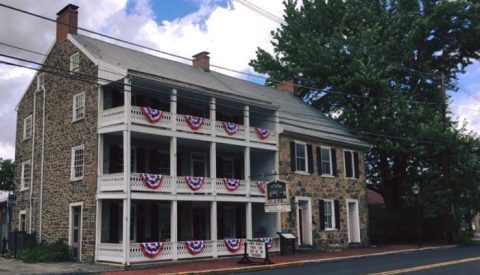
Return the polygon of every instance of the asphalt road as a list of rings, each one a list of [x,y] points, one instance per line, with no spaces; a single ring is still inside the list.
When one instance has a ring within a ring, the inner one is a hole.
[[[459,247],[437,250],[423,251],[391,255],[377,256],[333,262],[306,264],[302,266],[250,273],[257,275],[286,275],[321,274],[374,274],[378,273],[383,275],[398,274],[413,274],[417,275],[422,274],[436,275],[451,274],[457,275],[470,274],[480,274],[480,246],[470,246],[466,247]]]

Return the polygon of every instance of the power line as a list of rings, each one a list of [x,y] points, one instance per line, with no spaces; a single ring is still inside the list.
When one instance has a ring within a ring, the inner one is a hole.
[[[262,16],[276,23],[282,24],[286,24],[286,22],[282,19],[271,13],[253,4],[246,0],[233,0],[240,4],[244,6]]]

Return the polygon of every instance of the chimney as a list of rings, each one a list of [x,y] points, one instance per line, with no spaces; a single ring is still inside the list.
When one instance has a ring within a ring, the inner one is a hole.
[[[296,89],[295,85],[296,86],[293,79],[279,83],[275,86],[277,90],[283,91],[287,91],[293,94],[295,94]]]
[[[210,62],[209,52],[203,51],[193,56],[193,67],[198,68],[200,68],[207,72],[209,71],[210,66]]]
[[[77,34],[78,22],[78,12],[77,10],[79,7],[72,4],[69,4],[66,6],[57,13],[57,17],[56,22],[57,20],[56,33],[56,43],[59,43],[67,39],[68,33]]]

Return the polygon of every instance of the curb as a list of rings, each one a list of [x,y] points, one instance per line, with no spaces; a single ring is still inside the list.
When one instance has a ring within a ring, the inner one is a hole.
[[[193,275],[194,274],[228,274],[246,272],[252,272],[257,271],[279,269],[300,266],[308,264],[320,263],[325,262],[333,262],[364,258],[378,256],[390,255],[399,254],[406,254],[414,252],[423,251],[427,251],[447,249],[458,247],[460,245],[447,245],[443,246],[434,246],[419,248],[407,249],[374,253],[368,254],[329,258],[308,260],[299,261],[282,263],[268,265],[250,266],[220,269],[216,269],[200,271],[193,271],[173,273],[167,273],[170,274]]]

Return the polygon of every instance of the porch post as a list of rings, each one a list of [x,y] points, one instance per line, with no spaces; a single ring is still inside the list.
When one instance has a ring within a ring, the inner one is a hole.
[[[211,134],[212,136],[216,136],[216,100],[213,96],[210,100],[210,112],[211,130]]]
[[[176,127],[177,123],[176,119],[177,115],[177,91],[176,89],[172,89],[171,93],[170,104],[170,109],[172,122],[171,129],[172,127],[172,131],[176,131]]]
[[[245,132],[245,136],[247,143],[250,139],[250,128],[249,111],[249,106],[247,105],[245,106],[244,107],[244,122]]]
[[[210,228],[211,226],[211,239],[213,242],[212,246],[213,257],[216,258],[218,257],[217,244],[218,240],[216,239],[218,238],[217,233],[217,201],[212,201],[211,204],[211,217],[210,219],[211,223]]]
[[[176,194],[177,171],[177,137],[172,137],[170,141],[170,175],[172,180],[171,189],[172,194]]]
[[[124,262],[127,267],[130,263],[129,257],[130,237],[130,210],[131,196],[130,187],[131,144],[131,135],[130,131],[131,121],[131,80],[128,75],[124,80],[124,96],[125,118],[125,128],[123,132],[123,163],[125,190],[126,197],[123,203],[123,228]]]
[[[170,226],[170,237],[172,245],[172,260],[176,260],[178,259],[177,250],[177,243],[178,239],[177,234],[177,202],[178,201],[175,200],[171,201],[171,208],[170,221],[171,219]]]
[[[253,234],[252,211],[252,204],[251,202],[247,202],[246,209],[246,235],[247,239],[251,239],[253,238]]]
[[[215,195],[216,193],[216,176],[217,178],[216,170],[216,166],[217,162],[216,161],[216,144],[215,142],[211,142],[210,145],[210,174],[212,190],[212,194]]]
[[[244,176],[246,187],[246,193],[247,197],[250,197],[250,188],[251,184],[250,183],[251,179],[250,162],[250,148],[248,145],[244,150]]]
[[[98,246],[101,242],[101,238],[102,210],[102,200],[97,198],[96,201],[96,212],[95,231],[95,253],[94,258],[95,256],[95,263],[98,259]]]
[[[279,144],[279,140],[280,136],[279,133],[280,129],[279,116],[279,112],[277,111],[275,111],[275,124],[276,142],[275,161],[275,180],[279,180],[280,179],[279,170],[279,150],[278,152]]]

